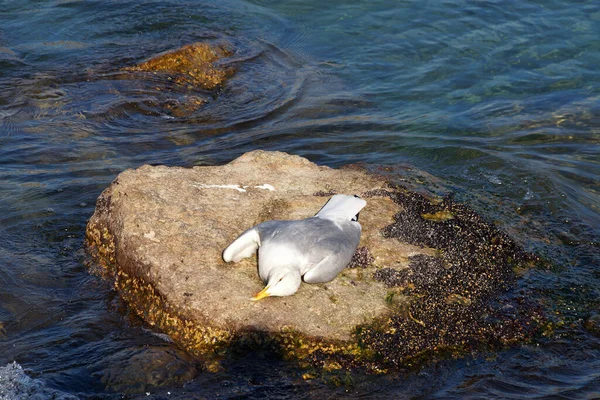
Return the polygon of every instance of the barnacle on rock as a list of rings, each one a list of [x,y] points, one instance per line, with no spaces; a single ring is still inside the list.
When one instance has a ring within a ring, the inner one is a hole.
[[[530,338],[537,329],[536,321],[544,319],[539,309],[522,297],[519,301],[505,294],[516,280],[513,269],[518,266],[530,265],[538,260],[536,256],[528,253],[493,225],[485,221],[467,206],[454,202],[451,196],[433,203],[417,193],[398,190],[386,192],[403,210],[394,217],[395,222],[383,229],[383,235],[416,245],[432,247],[438,250],[437,256],[419,255],[411,257],[408,269],[398,270],[391,268],[378,269],[372,277],[389,287],[404,286],[409,288],[415,301],[411,302],[406,316],[393,315],[385,324],[373,324],[360,331],[360,340],[363,345],[372,349],[393,366],[409,365],[422,358],[445,352],[452,355],[482,347],[502,346]]]
[[[353,255],[351,260],[347,268],[355,268],[359,267],[362,268],[366,268],[373,263],[375,259],[371,254],[367,246],[358,247]]]
[[[330,189],[326,191],[322,190],[319,190],[313,193],[313,196],[326,197],[332,196],[338,193],[337,192],[335,189]]]
[[[383,282],[387,287],[403,286],[408,284],[408,271],[404,270],[399,270],[392,268],[382,268],[375,271],[373,278],[377,281]]]

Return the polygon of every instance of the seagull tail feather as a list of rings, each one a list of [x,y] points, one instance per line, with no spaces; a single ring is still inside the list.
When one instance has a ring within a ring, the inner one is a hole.
[[[245,258],[250,257],[254,254],[260,245],[260,236],[256,227],[249,229],[243,233],[226,248],[223,252],[223,258],[225,262],[237,262]]]
[[[346,220],[350,220],[366,205],[366,201],[358,197],[338,194],[333,196],[321,209],[315,216],[325,219],[335,220],[339,219]]]

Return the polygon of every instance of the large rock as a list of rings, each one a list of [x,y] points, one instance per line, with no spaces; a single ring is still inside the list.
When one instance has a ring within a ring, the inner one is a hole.
[[[87,239],[91,252],[113,279],[120,294],[139,315],[194,354],[201,356],[222,352],[231,347],[267,344],[289,357],[332,368],[348,365],[363,365],[375,370],[401,364],[404,359],[444,347],[451,347],[465,341],[463,329],[455,317],[482,310],[488,299],[511,280],[512,271],[493,249],[511,243],[510,260],[519,260],[515,246],[488,224],[475,220],[476,235],[467,237],[466,250],[455,250],[474,261],[464,266],[457,260],[457,272],[437,251],[448,247],[448,230],[460,222],[461,210],[450,201],[433,203],[401,188],[393,188],[381,177],[372,175],[359,168],[333,169],[316,165],[303,158],[278,152],[253,151],[223,166],[186,168],[145,166],[121,173],[98,199],[96,210],[87,227]],[[330,283],[315,285],[303,284],[294,296],[251,302],[250,297],[264,287],[257,274],[256,257],[236,264],[225,264],[221,257],[222,250],[244,230],[263,221],[274,219],[300,219],[314,215],[333,193],[359,194],[368,201],[360,216],[363,232],[354,268],[348,268]],[[484,263],[485,274],[463,273],[468,285],[444,280],[448,274],[461,281],[458,268],[478,268],[487,248],[498,267],[497,273]],[[486,331],[474,321],[484,316],[467,319],[475,333]],[[402,218],[418,208],[415,222]],[[447,239],[443,244],[431,240],[438,234]],[[485,226],[491,232],[479,240]],[[444,332],[456,332],[449,339]],[[427,302],[430,292],[437,295]]]

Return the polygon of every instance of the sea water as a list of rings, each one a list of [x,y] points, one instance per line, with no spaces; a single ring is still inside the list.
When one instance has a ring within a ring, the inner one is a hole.
[[[55,1],[5,0],[0,8],[0,391],[7,399],[31,396],[63,398],[119,398],[129,392],[131,398],[338,397],[449,398],[594,398],[600,391],[600,341],[597,328],[585,328],[600,312],[600,39],[600,4],[596,1],[299,1]],[[82,240],[98,194],[124,169],[149,164],[189,166],[223,164],[250,150],[259,149],[290,152],[333,167],[359,162],[371,166],[400,166],[417,181],[442,194],[452,192],[531,251],[552,262],[550,269],[534,269],[521,275],[516,289],[525,288],[554,324],[545,337],[495,354],[477,354],[386,376],[357,378],[340,386],[318,380],[304,380],[295,365],[268,355],[243,354],[224,362],[221,372],[211,373],[132,314],[104,280],[89,273]],[[235,55],[224,62],[236,72],[218,92],[199,92],[206,106],[184,116],[172,114],[162,105],[182,100],[180,91],[157,90],[155,83],[124,79],[119,70],[158,54],[197,41],[226,43]]]

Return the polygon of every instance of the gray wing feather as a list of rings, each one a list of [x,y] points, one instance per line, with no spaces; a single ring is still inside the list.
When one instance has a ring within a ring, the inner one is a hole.
[[[245,258],[250,257],[255,253],[259,246],[260,242],[259,234],[254,227],[245,231],[224,250],[222,255],[225,262],[237,262]]]
[[[342,225],[344,234],[328,237],[318,245],[319,254],[314,254],[320,258],[304,275],[305,282],[310,283],[319,283],[328,282],[334,279],[350,262],[355,250],[359,243],[360,239],[360,228],[352,225]]]

